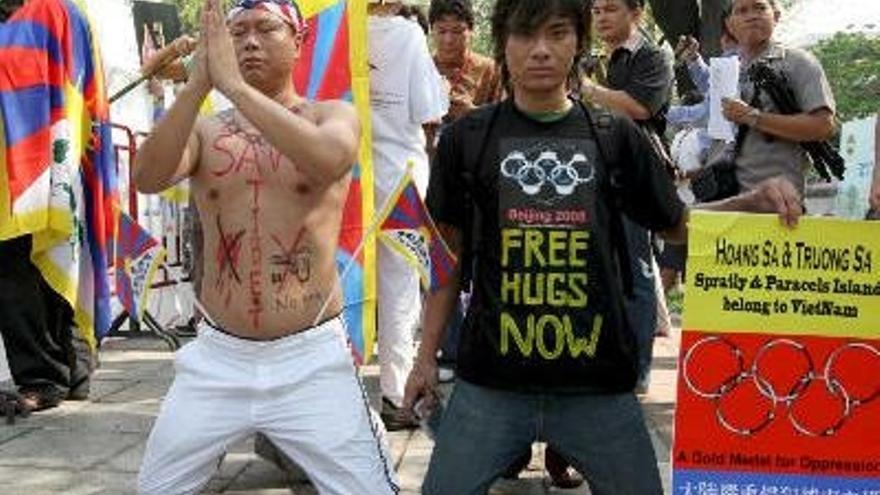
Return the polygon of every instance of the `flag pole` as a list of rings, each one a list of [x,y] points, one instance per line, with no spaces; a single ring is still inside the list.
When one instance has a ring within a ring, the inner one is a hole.
[[[375,218],[367,231],[363,236],[352,256],[343,269],[338,279],[338,283],[334,287],[325,299],[314,321],[312,326],[318,325],[322,320],[331,301],[336,294],[337,287],[341,290],[343,281],[347,275],[365,246],[367,241],[375,232],[384,218],[390,204],[397,194],[391,194],[385,201],[380,211],[380,215]],[[397,192],[406,178],[411,172],[413,165],[412,160],[408,160],[406,167],[394,191]]]
[[[170,58],[146,73],[143,74],[133,81],[132,81],[108,98],[110,105],[133,90],[145,81],[153,77],[179,59],[179,56]]]

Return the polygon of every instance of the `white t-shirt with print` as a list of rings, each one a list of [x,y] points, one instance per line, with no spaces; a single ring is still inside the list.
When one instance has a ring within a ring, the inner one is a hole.
[[[375,186],[380,197],[386,197],[398,184],[410,159],[414,162],[413,174],[416,185],[423,197],[427,188],[429,173],[428,157],[425,150],[426,138],[421,124],[439,120],[447,113],[449,105],[447,91],[430,55],[426,39],[420,27],[414,22],[398,16],[389,17],[371,16],[369,20],[369,32],[370,99],[371,98]]]

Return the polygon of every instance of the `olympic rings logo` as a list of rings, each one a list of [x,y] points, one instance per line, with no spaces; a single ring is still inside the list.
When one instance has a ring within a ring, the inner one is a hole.
[[[557,153],[552,151],[542,151],[535,161],[530,161],[522,151],[513,151],[501,161],[500,168],[502,175],[506,178],[515,180],[526,195],[534,196],[542,190],[545,184],[550,183],[558,195],[565,196],[572,195],[578,185],[592,181],[595,175],[595,169],[583,153],[575,153],[567,163],[563,163],[558,157]],[[588,168],[586,177],[582,177],[578,168]]]
[[[816,369],[812,356],[804,345],[791,339],[779,338],[767,342],[760,347],[751,364],[747,366],[743,351],[727,338],[717,335],[711,335],[702,338],[688,348],[682,361],[682,376],[687,389],[698,397],[711,401],[715,406],[715,414],[718,424],[725,429],[740,436],[752,436],[772,424],[777,417],[780,404],[784,407],[784,413],[793,428],[799,433],[812,437],[829,437],[837,434],[849,419],[866,406],[880,398],[880,381],[873,390],[854,391],[852,383],[847,386],[839,375],[839,363],[843,360],[855,358],[857,353],[868,356],[874,364],[876,371],[865,370],[863,376],[880,377],[880,350],[866,343],[856,342],[844,344],[832,351],[821,368]],[[720,347],[726,350],[736,363],[736,369],[716,387],[701,387],[697,385],[692,374],[692,362],[696,356],[707,353],[711,347]],[[825,427],[811,427],[805,423],[796,406],[799,399],[815,386],[824,386],[827,393],[839,402],[841,412],[837,418]],[[731,394],[742,388],[755,386],[759,394],[767,403],[763,417],[759,422],[748,425],[738,424],[723,411],[722,405]],[[799,375],[787,383],[776,383],[766,375],[766,364],[775,354],[786,348],[796,351],[800,361],[797,365],[803,368]]]

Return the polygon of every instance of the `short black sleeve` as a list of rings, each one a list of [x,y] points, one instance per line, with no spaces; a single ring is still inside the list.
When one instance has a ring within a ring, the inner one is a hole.
[[[612,89],[623,91],[647,108],[652,116],[656,116],[670,101],[672,84],[674,75],[672,65],[662,50],[652,45],[645,44],[634,53],[622,52],[615,53],[615,57],[609,68],[609,84]]]
[[[426,203],[433,220],[438,224],[443,223],[460,229],[464,227],[463,222],[466,207],[464,189],[457,171],[464,165],[458,162],[460,158],[456,151],[455,140],[455,134],[460,131],[459,126],[455,124],[446,129],[441,133],[432,165]]]
[[[658,232],[670,229],[676,226],[682,218],[685,206],[678,196],[674,184],[644,133],[628,118],[617,118],[615,131],[621,144],[619,159],[620,183],[616,193],[621,195],[619,204],[626,215],[640,225],[652,231]]]

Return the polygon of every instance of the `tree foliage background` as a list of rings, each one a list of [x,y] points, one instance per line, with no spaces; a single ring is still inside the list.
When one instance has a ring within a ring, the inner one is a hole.
[[[161,0],[165,3],[175,4],[179,10],[184,31],[188,33],[194,33],[199,31],[199,27],[200,21],[199,17],[206,0]],[[224,11],[232,4],[233,0],[220,0],[220,4]]]
[[[832,88],[836,100],[838,117],[842,121],[869,116],[880,111],[880,37],[870,37],[860,33],[838,33],[834,36],[824,40],[811,49],[823,66]]]

